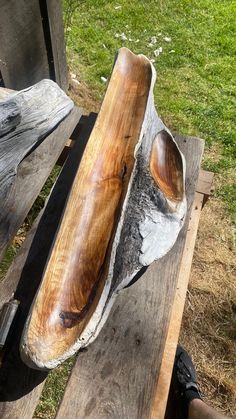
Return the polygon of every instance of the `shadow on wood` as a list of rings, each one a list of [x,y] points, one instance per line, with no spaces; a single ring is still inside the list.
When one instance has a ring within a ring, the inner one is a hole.
[[[21,361],[19,353],[19,343],[27,315],[42,277],[44,268],[64,207],[69,192],[85,146],[95,121],[96,116],[93,113],[88,119],[86,126],[82,130],[80,140],[76,141],[71,152],[51,193],[48,202],[44,211],[35,222],[18,256],[13,263],[9,272],[8,277],[14,269],[23,268],[18,266],[18,262],[21,258],[22,252],[26,254],[26,259],[18,285],[14,296],[20,301],[20,307],[12,328],[13,329],[6,344],[5,355],[0,373],[0,401],[9,401],[18,399],[31,391],[46,378],[47,373],[30,369]],[[4,413],[4,406],[0,406],[0,412]]]

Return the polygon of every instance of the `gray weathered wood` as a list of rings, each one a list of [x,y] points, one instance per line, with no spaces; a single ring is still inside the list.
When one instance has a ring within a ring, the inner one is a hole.
[[[5,357],[3,360],[3,365],[0,371],[0,415],[1,419],[30,419],[33,414],[47,374],[43,372],[30,369],[20,359],[18,350],[19,346],[19,342],[27,313],[41,278],[48,254],[54,238],[66,200],[69,191],[79,164],[82,153],[91,130],[96,116],[92,115],[82,132],[79,141],[76,141],[72,150],[52,191],[46,206],[35,222],[19,252],[12,264],[5,280],[0,286],[0,304],[6,302],[13,293],[20,301],[20,307],[5,350]]]
[[[27,87],[39,81],[44,78],[49,78],[49,67],[40,10],[40,2],[37,0],[28,0],[24,1],[20,0],[0,0],[0,69],[4,82],[4,86],[17,90]]]
[[[214,173],[208,171],[202,170],[201,169],[200,173],[196,190],[197,191],[204,194],[203,207],[207,201],[208,200],[211,193],[212,192],[213,182]]]
[[[0,102],[0,189],[1,197],[7,194],[10,185],[12,185],[19,164],[30,150],[55,128],[58,123],[67,116],[73,107],[73,103],[55,83],[49,80],[44,80],[29,88],[11,95],[4,101]]]
[[[171,314],[169,322],[161,364],[158,374],[158,378],[156,386],[155,394],[151,411],[150,419],[174,419],[176,410],[176,401],[172,403],[172,413],[166,416],[167,413],[166,408],[171,379],[177,344],[178,344],[180,330],[190,275],[192,262],[196,240],[197,233],[202,209],[202,205],[204,197],[202,193],[195,192],[195,195],[190,217],[181,263],[179,269],[178,276],[174,298],[171,310]],[[170,395],[173,395],[174,391],[170,390]]]
[[[200,139],[177,136],[178,145],[185,156],[187,165],[186,186],[186,192],[188,204],[188,214],[185,225],[171,251],[160,260],[151,265],[141,279],[128,289],[122,291],[114,306],[107,322],[97,339],[83,352],[79,354],[58,412],[57,419],[61,419],[65,417],[76,418],[94,418],[98,419],[113,418],[137,418],[144,419],[149,417],[153,399],[164,346],[180,263],[185,242],[188,220],[193,200],[203,148],[203,143]]]
[[[55,81],[65,90],[67,89],[67,70],[61,5],[61,1],[35,0],[0,0],[0,35],[1,39],[0,48],[0,75],[2,75],[4,86],[12,89],[19,90],[27,87],[45,78],[50,78]]]
[[[61,152],[66,141],[74,129],[80,118],[81,114],[80,110],[76,108],[67,116],[66,120],[62,121],[51,134],[46,137],[28,156],[24,158],[31,148],[37,144],[42,137],[43,131],[45,134],[49,127],[30,133],[28,137],[23,133],[16,137],[17,129],[8,135],[15,135],[12,140],[9,136],[10,143],[7,150],[8,156],[1,154],[0,160],[1,166],[0,182],[1,188],[1,195],[7,196],[0,204],[0,258],[1,258],[8,243],[12,239],[28,212],[55,164]],[[54,120],[54,126],[60,122],[63,116],[58,106],[59,113]],[[4,169],[7,173],[13,174],[7,183],[3,173]],[[53,126],[50,121],[50,132]],[[5,136],[0,139],[0,149],[1,143]],[[15,144],[21,138],[21,143]],[[2,143],[2,147],[6,150],[6,147]],[[64,111],[64,117],[67,112]]]
[[[55,79],[59,85],[63,90],[67,90],[68,86],[68,77],[66,57],[66,50],[64,37],[63,22],[62,14],[61,1],[55,0],[46,0],[48,15],[49,27],[50,31],[51,41],[53,60],[55,75]]]
[[[0,87],[0,102],[1,102],[8,98],[9,96],[9,94],[14,93],[14,90],[12,90],[2,87]]]

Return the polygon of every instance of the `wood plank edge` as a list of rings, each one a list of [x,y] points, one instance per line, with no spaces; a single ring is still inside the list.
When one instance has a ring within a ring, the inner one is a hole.
[[[90,116],[82,115],[78,123],[75,127],[70,137],[67,141],[56,163],[56,165],[63,166],[70,152],[74,145],[75,141],[80,141],[81,139],[81,133],[83,130],[83,128],[88,121]]]
[[[191,269],[193,255],[200,217],[204,195],[196,192],[192,208],[184,249],[177,282],[177,288],[171,312],[168,331],[163,353],[163,356],[158,380],[150,416],[150,419],[164,419],[166,408],[170,384],[176,349],[178,341],[181,325],[185,302],[188,285]]]
[[[196,191],[205,195],[210,195],[212,191],[212,186],[214,177],[214,173],[213,172],[209,172],[202,169],[201,169],[199,174],[198,183],[197,181]]]
[[[196,192],[202,193],[204,196],[202,207],[204,207],[204,206],[210,197],[213,190],[213,185],[214,173],[212,172],[201,169],[199,175],[198,181],[196,189]]]

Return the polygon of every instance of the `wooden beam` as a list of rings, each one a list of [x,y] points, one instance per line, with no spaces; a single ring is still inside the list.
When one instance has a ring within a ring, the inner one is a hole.
[[[15,0],[8,0],[10,1],[0,0],[0,36],[1,40],[0,49],[0,54],[1,58],[0,65],[0,69],[3,79],[5,87],[17,90],[23,89],[45,78],[49,78],[49,66],[41,17],[40,6],[40,2],[36,0],[29,1]]]
[[[0,50],[0,75],[4,81],[2,83],[5,87],[17,90],[21,90],[46,78],[56,81],[63,90],[67,90],[68,86],[67,69],[61,1],[55,0],[10,0],[8,1],[0,0],[0,35],[1,39]]]
[[[161,365],[151,412],[150,419],[164,419],[165,415],[168,396],[174,359],[179,336],[186,296],[190,274],[194,249],[202,207],[204,196],[203,194],[196,192],[193,204],[188,228],[186,236],[186,240],[177,280],[175,296],[172,307],[167,335],[165,343]]]
[[[209,198],[213,190],[212,187],[213,183],[214,173],[205,170],[201,170],[199,176],[198,182],[197,184],[196,191],[203,194],[204,196],[203,203],[203,207]]]
[[[50,39],[52,51],[53,63],[55,74],[55,80],[62,89],[66,91],[68,88],[68,77],[66,55],[66,49],[64,37],[64,31],[61,0],[44,0],[47,10],[48,21],[50,34]]]

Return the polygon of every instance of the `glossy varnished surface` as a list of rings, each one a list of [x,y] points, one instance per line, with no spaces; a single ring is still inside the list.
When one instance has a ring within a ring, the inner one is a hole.
[[[184,192],[184,178],[183,162],[178,148],[176,144],[173,140],[170,134],[167,131],[163,130],[158,133],[153,143],[152,148],[150,163],[150,171],[153,177],[161,190],[167,198],[171,201],[177,202],[183,200]]]
[[[110,243],[116,228],[131,172],[134,164],[134,148],[138,141],[150,87],[151,77],[151,67],[149,61],[144,57],[135,55],[123,48],[119,53],[102,107],[90,138],[74,181],[66,208],[44,275],[43,282],[35,302],[25,339],[26,347],[26,353],[31,353],[43,363],[59,357],[74,343],[84,328],[94,310],[101,294],[106,276],[106,267],[109,260]]]

